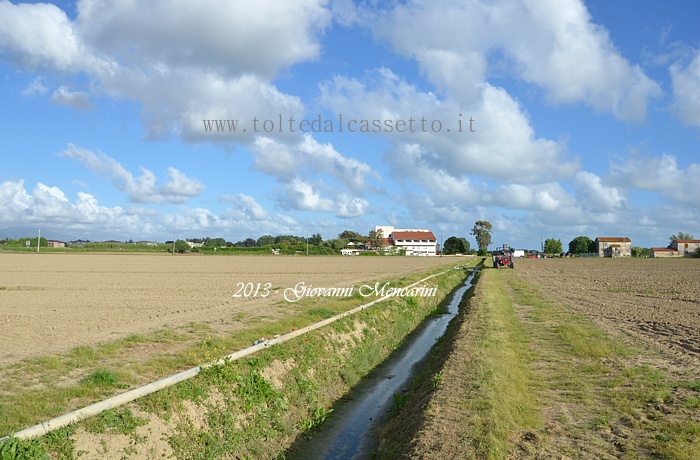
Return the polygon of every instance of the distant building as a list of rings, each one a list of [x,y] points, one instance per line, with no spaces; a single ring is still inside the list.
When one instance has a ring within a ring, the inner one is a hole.
[[[675,240],[671,243],[671,247],[676,250],[679,254],[684,256],[688,256],[692,255],[696,253],[700,247],[700,240],[695,239],[691,240]]]
[[[629,237],[597,237],[595,240],[595,252],[597,252],[600,257],[631,257],[631,247],[632,243]]]
[[[656,248],[652,247],[651,249],[650,247],[650,253],[651,257],[674,257],[679,255],[678,251],[676,249],[665,247],[667,248]]]
[[[47,246],[53,248],[64,248],[66,247],[66,243],[58,240],[47,240]]]
[[[396,229],[392,226],[376,226],[375,231],[382,231],[384,238],[383,244],[384,244],[383,250],[386,252],[402,252],[406,255],[419,256],[436,256],[438,244],[435,235],[430,231],[426,229]]]

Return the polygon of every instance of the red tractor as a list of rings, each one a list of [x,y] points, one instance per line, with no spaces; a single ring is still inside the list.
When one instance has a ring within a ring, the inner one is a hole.
[[[513,257],[513,249],[507,248],[499,248],[492,252],[493,264],[493,268],[499,269],[502,267],[507,267],[514,268]]]

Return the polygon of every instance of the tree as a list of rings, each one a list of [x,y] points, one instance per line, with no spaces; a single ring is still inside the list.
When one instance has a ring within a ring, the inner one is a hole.
[[[585,236],[578,236],[571,241],[568,245],[568,252],[571,254],[576,254],[591,253],[595,252],[595,242],[589,238]]]
[[[468,251],[464,246],[463,240],[454,236],[451,236],[444,242],[443,247],[443,253],[447,255],[451,254],[464,253]]]
[[[462,241],[464,248],[464,253],[470,253],[471,251],[471,246],[467,239],[463,237],[461,237],[457,238],[461,241]]]
[[[179,253],[183,253],[189,251],[190,247],[186,242],[180,239],[179,239],[175,241],[174,246],[174,251]]]
[[[693,235],[687,233],[681,232],[676,233],[678,234],[674,234],[669,237],[669,246],[670,248],[674,240],[690,240],[694,239]]]
[[[371,230],[369,233],[369,239],[371,243],[374,248],[380,249],[383,247],[384,243],[384,236],[383,231],[384,230],[381,229],[377,230]]]
[[[256,242],[257,247],[258,246],[264,246],[271,245],[275,243],[275,237],[274,237],[270,235],[265,235],[260,237],[259,237]]]
[[[479,249],[479,255],[483,256],[487,254],[488,247],[492,241],[492,224],[487,221],[478,220],[480,221],[476,221],[474,226],[470,233],[470,234],[474,236],[477,242]]]
[[[347,239],[341,238],[337,238],[339,239],[328,240],[325,242],[329,244],[332,249],[336,250],[340,250],[346,246],[349,242]]]
[[[651,254],[651,250],[648,248],[644,248],[637,246],[635,246],[631,248],[631,256],[634,257],[649,257]]]
[[[552,238],[545,239],[544,250],[545,254],[560,254],[563,250],[563,246],[561,240],[556,240]]]
[[[210,238],[208,237],[203,240],[203,246],[208,247],[221,247],[226,246],[226,242],[225,239],[221,238]]]
[[[317,245],[317,246],[321,244],[323,240],[321,234],[311,234],[313,235],[309,238],[308,239],[308,243],[312,245]]]
[[[363,242],[365,241],[369,238],[356,232],[349,230],[345,230],[340,234],[338,236],[339,239],[346,239],[352,241],[359,242]]]

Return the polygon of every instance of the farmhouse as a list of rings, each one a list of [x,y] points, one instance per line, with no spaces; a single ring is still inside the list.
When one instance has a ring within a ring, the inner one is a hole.
[[[58,240],[47,240],[47,245],[48,247],[57,248],[64,248],[66,247],[66,243]]]
[[[381,230],[384,236],[384,251],[391,252],[402,252],[406,255],[421,256],[435,256],[437,252],[437,243],[435,235],[430,231],[426,229],[396,229],[392,226],[376,226],[375,231]]]
[[[671,257],[678,256],[678,252],[676,249],[665,247],[667,248],[663,248],[653,247],[651,249],[650,247],[651,253],[651,257]]]
[[[632,241],[627,237],[597,237],[595,240],[595,252],[597,252],[600,257],[627,257],[631,256],[631,251]]]
[[[671,244],[671,248],[675,249],[680,255],[688,256],[692,255],[696,253],[700,247],[700,240],[695,239],[689,240],[674,240]]]

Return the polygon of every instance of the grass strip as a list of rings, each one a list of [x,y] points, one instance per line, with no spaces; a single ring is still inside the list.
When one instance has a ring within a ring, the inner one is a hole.
[[[299,370],[290,371],[290,384],[304,397],[284,396],[285,403],[277,406],[270,411],[260,405],[246,406],[251,412],[243,416],[245,420],[262,415],[262,423],[271,423],[272,418],[280,416],[280,410],[287,411],[289,407],[295,407],[293,413],[304,413],[281,429],[263,433],[257,428],[243,435],[248,441],[258,446],[249,451],[255,456],[256,449],[269,449],[264,440],[276,436],[287,436],[304,428],[314,428],[326,417],[326,407],[332,399],[324,389],[327,383],[322,376],[331,372],[347,388],[355,383],[400,343],[402,339],[424,316],[416,317],[410,313],[408,322],[397,321],[385,326],[385,333],[372,332],[374,327],[380,327],[382,318],[397,311],[405,313],[414,311],[409,302],[416,300],[409,298],[405,301],[396,299],[383,303],[382,307],[374,310],[371,326],[359,333],[363,340],[362,346],[353,349],[352,353],[347,353],[343,344],[325,337],[313,339],[313,333],[304,341],[300,341],[301,348],[284,357],[285,349],[293,349],[293,345],[286,346],[278,345],[262,352],[254,358],[230,364],[232,373],[238,376],[229,378],[219,391],[229,394],[249,385],[252,378],[252,391],[268,392],[270,383],[264,384],[261,372],[267,362],[276,359],[286,361],[292,358],[304,364],[295,367],[312,373],[312,377]],[[265,336],[272,336],[271,332],[288,329],[293,324],[299,327],[318,320],[314,302],[309,302],[307,311],[302,311],[291,320],[262,325],[239,334],[235,337],[208,337],[189,348],[182,350],[174,358],[179,358],[179,364],[190,359],[200,359],[195,365],[201,363],[201,358],[209,356],[213,358],[226,354],[228,348],[237,344],[248,346],[252,340]],[[211,394],[210,389],[220,383],[220,378],[209,374],[221,371],[213,370],[179,385],[152,395],[138,402],[141,409],[158,414],[166,419],[171,417],[171,412],[181,409],[181,400],[193,400],[201,403]],[[68,386],[90,392],[78,395],[86,399],[111,392],[120,382],[117,372],[100,367],[88,374],[78,386]],[[198,458],[191,453],[201,448],[200,441],[207,445],[213,442],[208,434],[199,432],[192,434],[185,424],[178,427],[183,436],[174,438],[173,445],[175,451],[188,458]],[[51,452],[70,451],[71,439],[73,427],[57,431],[57,436],[36,441],[46,443]],[[446,294],[460,279],[461,273],[454,271],[447,278],[440,276],[440,292]],[[74,392],[64,396],[54,390],[51,394],[33,393],[36,401],[53,399],[54,404],[75,397]],[[323,307],[334,313],[347,310],[360,302],[336,300]],[[225,423],[227,432],[232,438],[240,427],[241,419],[227,419],[223,422],[212,421],[214,426]],[[329,330],[345,334],[354,327],[354,317],[332,326]],[[58,410],[60,408],[32,407],[25,404],[15,414],[23,413],[28,407],[34,415]],[[240,405],[242,395],[226,398],[227,414]],[[83,349],[80,355],[94,355],[98,358],[103,355],[93,347],[91,353]],[[402,278],[402,285],[408,284],[421,275]],[[311,364],[327,356],[331,356],[328,362],[322,362],[315,366]],[[322,344],[323,350],[313,351],[313,344]],[[290,405],[290,401],[299,403],[303,409]],[[212,407],[212,412],[220,414],[222,410]],[[271,392],[265,400],[277,398]],[[161,361],[169,362],[167,357],[156,357]],[[88,424],[93,432],[100,432],[93,426]],[[329,353],[329,347],[340,355]],[[5,413],[13,413],[4,405]],[[230,443],[221,449],[233,448]],[[110,349],[119,350],[119,345]],[[101,422],[92,420],[93,425]],[[204,329],[197,333],[207,333]]]

